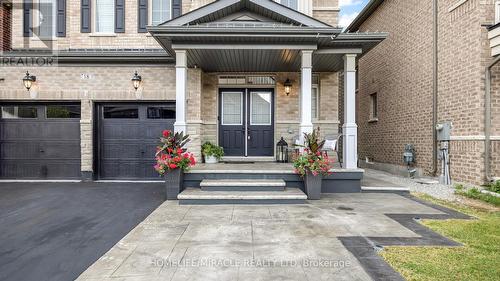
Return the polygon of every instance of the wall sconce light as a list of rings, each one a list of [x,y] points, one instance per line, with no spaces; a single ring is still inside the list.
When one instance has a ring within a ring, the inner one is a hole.
[[[36,76],[30,75],[28,71],[27,70],[26,75],[22,80],[24,85],[27,90],[28,92],[32,86],[32,85],[36,80]]]
[[[284,81],[285,92],[287,96],[289,96],[291,89],[292,85],[292,81],[291,83],[290,79],[287,78],[285,82]]]
[[[137,90],[139,87],[141,83],[142,79],[140,75],[139,76],[136,70],[135,73],[131,80],[134,88],[137,92]]]

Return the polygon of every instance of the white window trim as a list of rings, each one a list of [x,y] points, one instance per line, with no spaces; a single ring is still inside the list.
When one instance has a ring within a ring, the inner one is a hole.
[[[57,40],[57,1],[53,0],[53,23],[53,29],[52,36],[49,38],[45,38],[40,36],[40,18],[41,14],[40,7],[40,0],[35,0],[33,3],[33,7],[32,20],[33,26],[36,26],[36,29],[38,33],[39,38],[42,40]]]
[[[148,25],[153,25],[153,0],[148,0]],[[172,6],[173,2],[172,0],[168,0],[170,1],[169,18],[170,19],[172,19]]]
[[[97,0],[92,0],[91,7],[91,27],[92,33],[89,35],[92,37],[115,37],[116,35],[115,31],[111,32],[99,32],[96,30],[97,24],[97,19],[96,15],[97,9]],[[113,6],[113,7],[113,29],[114,31],[116,16],[115,12],[117,7]],[[115,1],[113,1],[115,6],[116,5]]]
[[[244,111],[243,104],[244,94],[243,92],[239,92],[223,91],[221,95],[221,125],[235,126],[239,126],[243,125],[243,117]],[[240,114],[240,123],[224,123],[224,97],[226,93],[229,94],[239,94],[240,96],[240,107],[241,105]]]
[[[251,91],[250,94],[250,125],[255,126],[267,126],[272,125],[272,93],[268,91]],[[269,104],[269,122],[267,123],[259,123],[257,124],[253,122],[253,116],[252,112],[253,106],[253,94],[258,94],[260,93],[269,94],[271,98],[271,102]]]
[[[496,24],[500,23],[500,1],[496,1],[495,4],[495,24]]]

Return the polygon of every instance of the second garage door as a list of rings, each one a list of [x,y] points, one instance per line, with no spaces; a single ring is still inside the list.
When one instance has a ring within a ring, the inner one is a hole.
[[[120,179],[124,180],[147,179],[160,179],[153,166],[155,164],[154,157],[161,133],[164,129],[173,130],[173,125],[175,121],[175,103],[145,104],[115,103],[117,104],[98,104],[97,113],[99,117],[98,132],[99,139],[98,150],[98,174],[100,179]]]

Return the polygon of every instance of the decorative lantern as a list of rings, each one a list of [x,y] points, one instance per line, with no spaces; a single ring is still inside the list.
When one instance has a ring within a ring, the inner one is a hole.
[[[284,81],[285,92],[288,97],[291,91],[292,83],[293,82],[289,81],[291,80],[287,78],[285,82]]]
[[[141,83],[142,79],[143,78],[139,75],[138,74],[136,70],[135,73],[132,79],[131,80],[133,84],[134,90],[135,88],[136,92],[139,87]]]
[[[287,163],[288,161],[288,145],[286,141],[281,137],[276,146],[276,158],[277,162],[282,163]]]
[[[22,80],[23,80],[23,83],[26,89],[29,91],[32,86],[33,82],[37,81],[36,80],[36,76],[30,75],[28,71],[27,70],[26,75]]]

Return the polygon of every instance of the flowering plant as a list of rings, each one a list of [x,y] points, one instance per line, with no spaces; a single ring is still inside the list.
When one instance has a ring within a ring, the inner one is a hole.
[[[155,157],[157,163],[154,165],[154,169],[161,175],[162,175],[172,170],[179,169],[186,171],[192,166],[196,165],[196,161],[193,154],[187,151],[184,147],[190,140],[189,135],[185,135],[181,132],[172,134],[171,130],[164,130],[160,139],[161,145],[157,146],[157,151]]]
[[[319,141],[319,132],[313,129],[313,132],[309,134],[304,132],[304,136],[305,144],[297,146],[303,147],[303,152],[297,153],[294,157],[293,162],[296,174],[298,174],[303,177],[310,172],[314,176],[320,175],[325,176],[331,174],[330,170],[332,167],[333,162],[328,156],[326,152],[322,152],[321,150],[325,142],[326,141]]]

